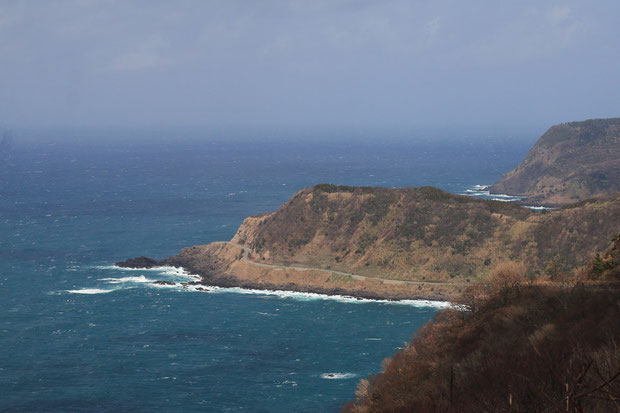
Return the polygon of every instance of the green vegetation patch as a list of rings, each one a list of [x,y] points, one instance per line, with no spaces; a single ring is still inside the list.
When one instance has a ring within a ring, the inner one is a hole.
[[[330,281],[335,282],[352,282],[354,281],[352,277],[352,276],[345,274],[332,273],[330,277]]]

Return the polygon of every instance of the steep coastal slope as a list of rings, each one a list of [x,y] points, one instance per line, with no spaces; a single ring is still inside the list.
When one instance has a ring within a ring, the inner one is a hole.
[[[489,299],[468,301],[469,308],[443,310],[414,337],[412,342],[390,359],[383,362],[383,373],[361,380],[355,393],[357,399],[343,407],[343,412],[355,413],[378,412],[594,412],[619,412],[620,386],[620,330],[617,323],[620,318],[620,237],[616,237],[612,246],[593,260],[582,272],[582,283],[559,286],[530,284],[518,274],[511,274],[511,283],[499,283],[488,289]]]
[[[451,194],[432,187],[393,189],[318,185],[298,192],[275,213],[245,219],[232,241],[251,250],[255,258],[266,263],[300,264],[314,267],[352,272],[363,275],[381,274],[383,278],[406,280],[444,282],[463,282],[487,274],[503,261],[527,262],[532,276],[541,275],[552,261],[567,268],[583,264],[592,252],[604,247],[615,230],[608,224],[620,222],[620,202],[618,197],[608,197],[545,213],[536,212],[510,203],[483,200]]]
[[[562,124],[551,127],[537,142],[531,149],[522,163],[515,169],[506,174],[490,188],[491,193],[500,193],[526,196],[528,203],[551,205],[560,205],[602,195],[620,192],[620,117],[610,119],[597,119]]]
[[[366,297],[446,299],[463,291],[467,286],[507,262],[527,264],[529,277],[553,276],[559,272],[586,263],[593,251],[603,249],[616,228],[611,224],[620,222],[620,198],[612,196],[585,202],[554,211],[542,213],[508,203],[483,200],[451,194],[432,187],[395,189],[337,186],[323,184],[301,190],[275,212],[245,219],[232,241],[182,249],[179,255],[160,261],[130,260],[119,265],[139,267],[164,264],[179,266],[202,276],[204,284],[319,292],[331,294],[349,294]]]

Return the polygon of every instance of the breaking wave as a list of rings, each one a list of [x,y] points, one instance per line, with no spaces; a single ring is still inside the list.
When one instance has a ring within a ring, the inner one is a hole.
[[[283,298],[294,299],[298,301],[330,300],[339,302],[360,304],[369,303],[378,303],[396,305],[406,305],[416,307],[448,308],[453,306],[451,303],[443,301],[419,300],[388,300],[360,298],[343,295],[333,295],[305,292],[299,292],[279,290],[270,290],[248,289],[237,287],[231,287],[227,288],[212,286],[202,286],[207,292],[214,293],[231,293],[270,296],[275,296],[279,298]]]
[[[335,372],[337,373],[324,373],[320,375],[321,378],[326,379],[349,379],[357,377],[357,375],[353,373],[339,373]]]
[[[116,290],[112,289],[108,289],[88,288],[82,288],[84,289],[70,290],[64,290],[67,292],[73,294],[85,294],[89,295],[109,293]]]
[[[300,292],[280,290],[271,290],[251,289],[236,287],[221,287],[190,283],[186,281],[196,281],[201,279],[199,275],[192,274],[180,268],[172,267],[158,267],[141,269],[125,268],[114,266],[97,266],[98,270],[107,270],[137,272],[143,271],[148,272],[149,278],[143,274],[134,276],[120,277],[104,277],[97,280],[108,284],[112,284],[121,287],[115,289],[85,288],[78,290],[65,290],[66,292],[78,294],[99,294],[139,287],[174,290],[188,292],[217,293],[228,293],[265,296],[271,296],[283,299],[291,299],[299,301],[305,301],[328,300],[354,304],[375,303],[394,305],[403,305],[417,307],[447,308],[452,306],[450,302],[425,300],[393,300],[360,298],[343,295],[333,295],[305,292]]]

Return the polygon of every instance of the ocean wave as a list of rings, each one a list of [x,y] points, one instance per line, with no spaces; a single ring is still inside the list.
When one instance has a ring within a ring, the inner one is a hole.
[[[326,379],[332,379],[330,380],[337,379],[349,379],[357,377],[357,375],[353,373],[340,373],[336,372],[334,373],[324,373],[320,375],[321,378]]]
[[[147,267],[139,267],[135,268],[131,267],[122,267],[115,265],[105,265],[101,266],[94,266],[94,268],[104,270],[128,271],[129,272],[141,271],[158,272],[177,272],[181,273],[186,272],[182,269],[177,267],[169,266],[158,266],[146,268]]]
[[[516,200],[522,199],[525,197],[521,196],[517,196],[504,194],[491,194],[488,196],[492,196],[498,198]]]
[[[462,193],[469,196],[478,197],[486,197],[498,201],[505,201],[510,202],[520,200],[524,198],[523,196],[519,196],[504,194],[490,194],[490,186],[486,185],[475,185],[462,192]]]
[[[461,193],[468,196],[477,197],[481,197],[495,201],[506,202],[510,202],[519,201],[527,198],[523,196],[510,195],[506,194],[491,194],[489,190],[490,186],[484,185],[475,185]],[[548,207],[532,205],[523,205],[523,206],[532,210],[541,211],[554,209]]]
[[[542,206],[524,206],[532,210],[540,211],[547,210],[551,210],[555,208],[546,207]]]
[[[509,202],[513,201],[512,199],[498,198],[494,197],[489,199],[493,201],[505,202]]]
[[[99,280],[104,281],[105,281],[110,284],[133,283],[147,283],[157,281],[157,280],[150,279],[145,277],[144,275],[139,275],[141,276],[133,277],[111,278],[103,278]]]
[[[177,284],[180,288],[187,291],[200,292],[212,292],[211,288],[212,289],[218,287],[211,287],[205,286],[201,284]]]
[[[201,280],[200,276],[188,272],[182,268],[169,266],[160,266],[148,268],[131,268],[121,267],[114,265],[110,265],[106,266],[97,266],[93,268],[104,270],[110,270],[128,272],[147,272],[156,275],[163,275],[169,277],[175,277],[190,280]],[[128,280],[133,277],[125,277],[123,278],[111,278],[108,280]],[[157,280],[148,280],[142,282],[155,281]],[[135,282],[141,282],[137,280],[132,280]]]
[[[392,300],[359,298],[351,296],[339,295],[332,295],[304,292],[299,292],[279,290],[270,290],[248,289],[237,287],[221,287],[198,284],[186,284],[182,283],[166,284],[159,284],[154,280],[142,276],[138,277],[110,278],[100,279],[111,284],[136,283],[144,285],[150,288],[168,289],[188,292],[217,293],[227,293],[253,295],[272,296],[283,299],[292,299],[298,301],[310,301],[327,300],[353,304],[376,303],[394,305],[403,305],[415,307],[449,308],[454,306],[450,302],[442,301],[420,300]],[[102,294],[114,291],[130,289],[135,287],[123,287],[112,289],[86,288],[75,290],[65,290],[66,292],[74,294]]]
[[[159,273],[163,275],[169,276],[189,279],[194,280],[199,280],[202,278],[198,275],[192,274],[181,268],[173,267],[156,267],[159,268]]]
[[[151,287],[156,288],[175,289],[179,289],[183,287],[181,283],[169,284],[161,284],[159,283],[153,282],[148,286]]]
[[[474,190],[469,190],[469,189],[465,191],[465,194],[471,196],[489,196],[489,191],[484,191],[482,192]]]
[[[375,303],[421,307],[446,308],[452,307],[451,303],[444,301],[418,300],[393,300],[360,298],[344,295],[332,295],[307,292],[300,292],[280,290],[271,290],[249,289],[237,287],[221,287],[198,284],[186,284],[178,282],[174,284],[158,284],[157,281],[167,281],[176,278],[187,280],[201,280],[200,276],[188,272],[181,268],[166,266],[139,269],[131,268],[124,268],[113,265],[111,266],[98,266],[99,269],[130,271],[148,271],[153,275],[164,275],[167,279],[151,279],[143,275],[115,278],[109,277],[99,279],[110,284],[140,284],[152,288],[162,288],[181,291],[212,293],[231,293],[251,295],[273,296],[284,299],[293,299],[299,301],[307,301],[328,300],[354,304]],[[84,289],[88,290],[109,292],[114,290]],[[82,292],[88,295],[89,292]],[[100,292],[92,292],[95,294]]]
[[[416,307],[424,307],[445,308],[452,307],[451,303],[443,301],[419,300],[389,300],[375,299],[359,298],[351,296],[339,295],[331,295],[307,292],[299,292],[279,290],[270,290],[248,289],[237,287],[228,287],[228,288],[212,286],[203,286],[211,293],[232,293],[254,295],[265,295],[294,299],[298,301],[330,300],[339,302],[360,304],[369,303],[377,303],[397,305],[404,305]]]
[[[86,294],[90,295],[97,294],[103,294],[115,291],[114,289],[108,289],[88,288],[82,288],[84,289],[72,290],[64,290],[67,292],[73,294]]]

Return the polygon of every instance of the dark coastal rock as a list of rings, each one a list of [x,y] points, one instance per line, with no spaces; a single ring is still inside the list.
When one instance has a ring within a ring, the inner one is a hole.
[[[206,292],[211,291],[203,286],[202,286],[201,282],[189,282],[185,283],[181,283],[182,287],[185,289],[189,289],[189,287],[193,287],[193,290],[204,292]]]
[[[151,284],[162,285],[168,285],[172,286],[177,285],[173,282],[169,281],[155,281]]]
[[[156,267],[162,265],[160,261],[144,256],[140,256],[142,257],[133,258],[122,261],[116,263],[116,266],[126,268],[149,268]]]

